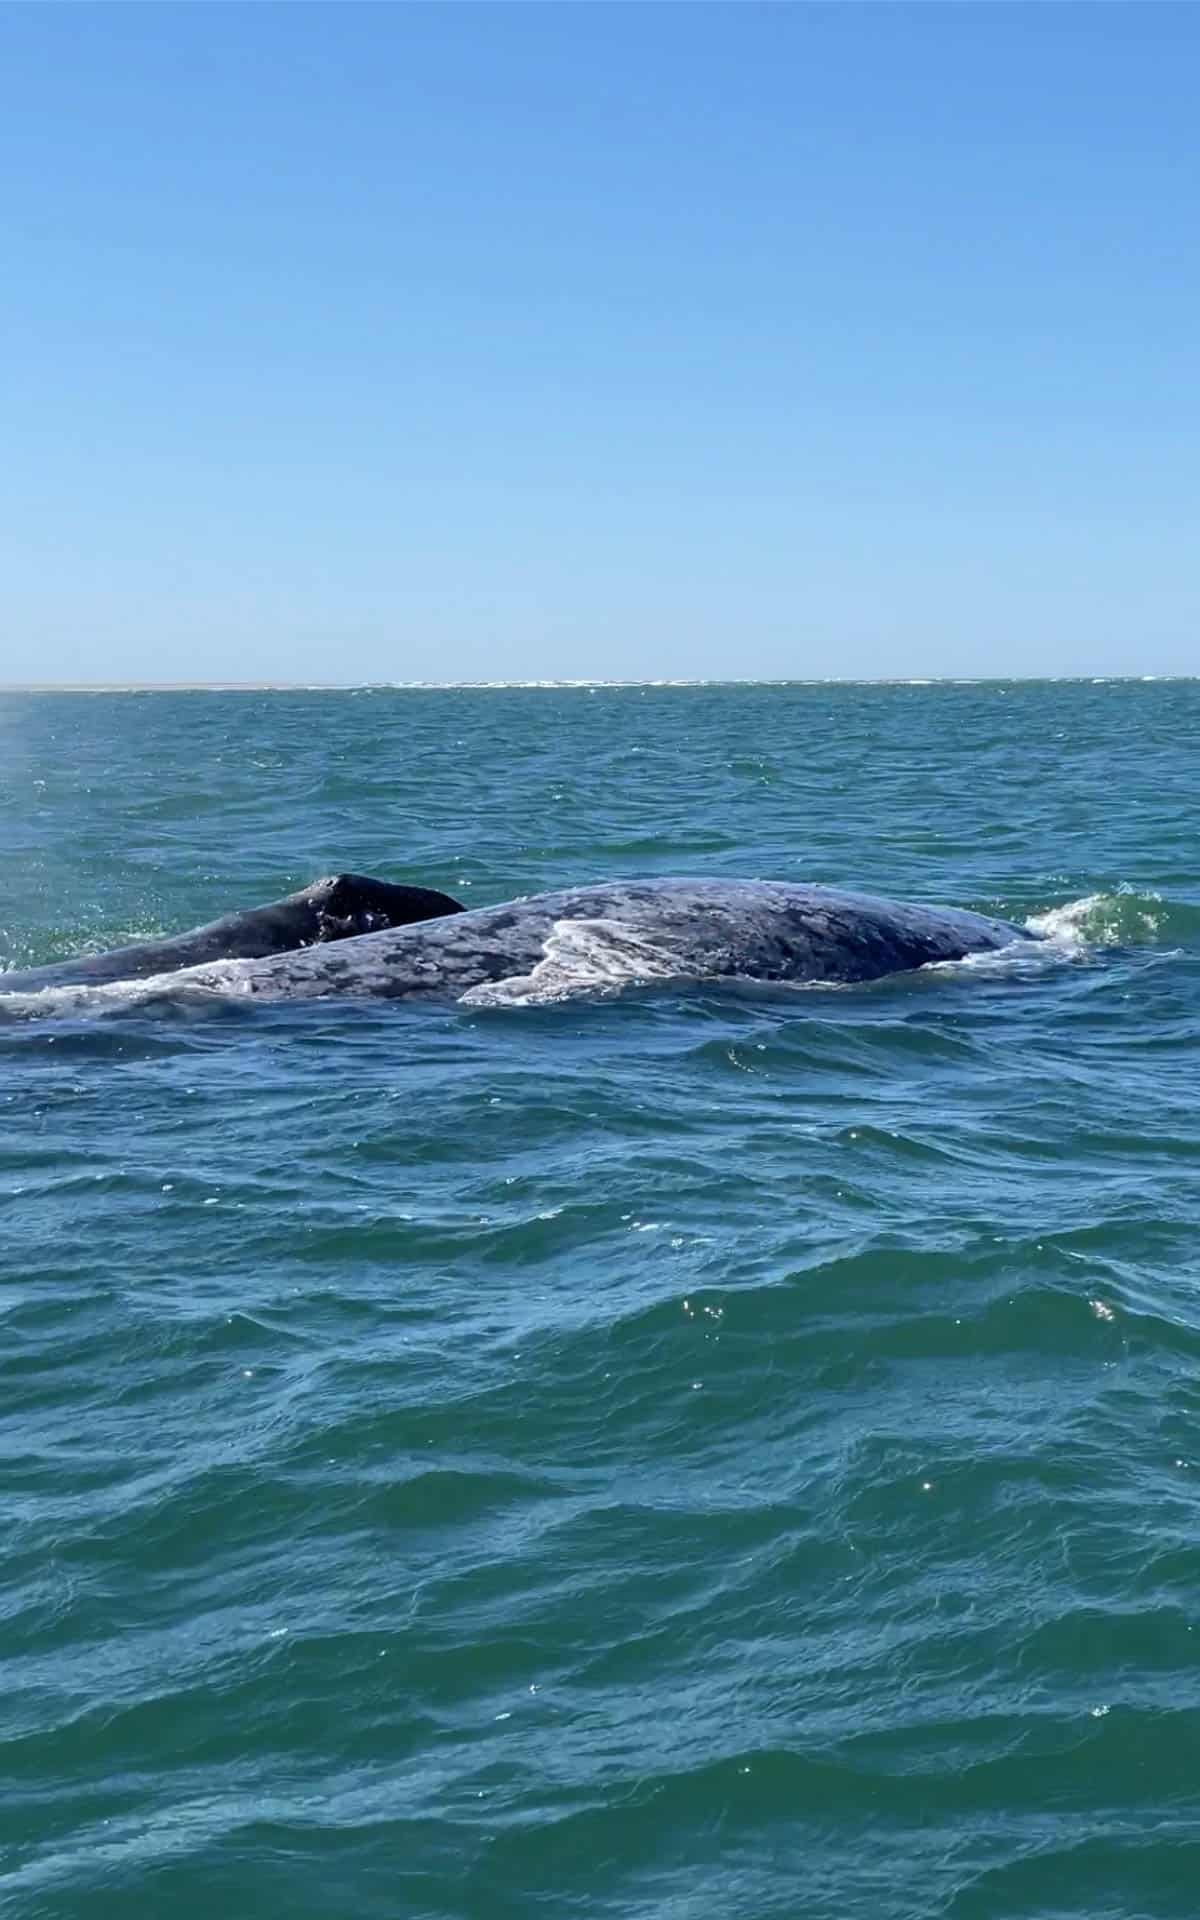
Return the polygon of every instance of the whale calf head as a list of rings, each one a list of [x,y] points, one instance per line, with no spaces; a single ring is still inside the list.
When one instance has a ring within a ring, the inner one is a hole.
[[[311,907],[313,918],[311,942],[324,943],[392,927],[397,927],[464,911],[462,903],[436,889],[388,883],[355,873],[340,873],[317,882],[292,899],[298,904],[302,902]]]

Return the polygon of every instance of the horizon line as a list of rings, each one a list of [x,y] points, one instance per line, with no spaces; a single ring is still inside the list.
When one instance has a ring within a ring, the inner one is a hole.
[[[1005,675],[753,676],[608,679],[603,677],[416,680],[281,681],[190,680],[172,681],[0,681],[1,694],[395,692],[403,691],[582,690],[656,689],[752,686],[887,686],[904,687],[1066,684],[1136,684],[1197,681],[1200,675],[1191,673],[1084,673]]]

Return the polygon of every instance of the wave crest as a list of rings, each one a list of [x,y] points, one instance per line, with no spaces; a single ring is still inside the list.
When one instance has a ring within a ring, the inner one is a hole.
[[[1200,908],[1188,904],[1167,902],[1156,892],[1122,887],[1111,893],[1096,892],[1029,917],[1024,923],[1030,932],[1063,948],[1075,948],[1155,945],[1200,934]]]

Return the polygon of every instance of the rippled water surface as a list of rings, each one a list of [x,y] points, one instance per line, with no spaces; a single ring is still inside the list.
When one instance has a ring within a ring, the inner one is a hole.
[[[0,697],[0,959],[13,967],[187,925],[345,867],[445,887],[471,904],[610,874],[802,877],[1031,918],[1052,937],[1042,965],[972,964],[849,990],[656,989],[508,1010],[342,1003],[0,1021],[0,1891],[22,1916],[318,1917],[903,1920],[1123,1920],[1196,1914],[1200,1884],[1200,860],[1195,682]]]

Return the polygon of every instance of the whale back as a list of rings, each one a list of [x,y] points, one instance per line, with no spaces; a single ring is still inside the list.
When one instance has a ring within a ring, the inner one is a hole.
[[[775,882],[663,880],[623,882],[554,892],[361,935],[331,947],[309,945],[266,957],[190,971],[184,984],[204,990],[277,1000],[340,994],[403,999],[435,996],[483,1002],[545,998],[651,980],[751,979],[780,982],[857,983],[1007,945],[1031,936],[1010,923],[958,909],[916,905],[818,887]]]

